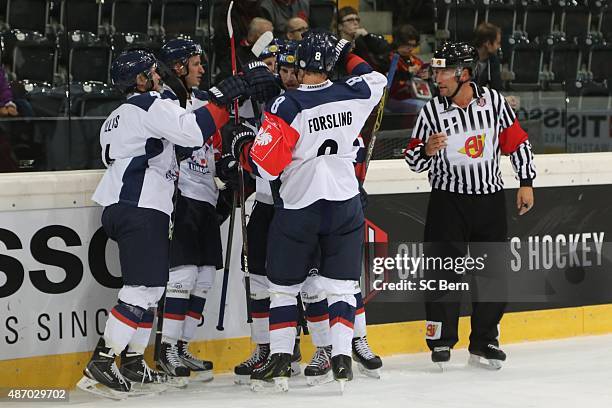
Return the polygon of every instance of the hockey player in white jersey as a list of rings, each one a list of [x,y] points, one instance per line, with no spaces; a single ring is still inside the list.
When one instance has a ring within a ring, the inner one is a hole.
[[[270,234],[267,258],[267,274],[270,281],[271,304],[269,322],[270,328],[271,354],[263,365],[253,370],[251,380],[254,391],[260,389],[264,382],[274,380],[278,389],[286,391],[288,387],[289,367],[294,343],[297,320],[297,297],[317,250],[321,250],[320,274],[323,289],[327,295],[332,345],[332,367],[334,378],[341,382],[352,379],[351,348],[355,310],[354,284],[360,277],[364,219],[353,164],[358,148],[353,144],[369,113],[380,100],[386,81],[382,74],[375,72],[359,57],[350,54],[347,60],[348,71],[355,75],[333,84],[327,76],[337,62],[346,60],[350,44],[326,32],[314,33],[300,43],[297,50],[299,88],[276,98],[267,105],[263,124],[257,135],[245,128],[234,136],[232,151],[244,166],[273,182],[275,212],[270,229]]]
[[[91,200],[103,205],[102,224],[109,237],[118,242],[120,266],[124,285],[119,292],[117,304],[110,311],[104,333],[84,371],[84,376],[77,385],[84,390],[113,398],[125,398],[130,391],[133,383],[152,385],[163,382],[163,376],[148,367],[142,357],[150,336],[155,306],[162,295],[168,279],[169,218],[173,208],[172,198],[176,173],[175,145],[198,148],[214,133],[215,111],[225,109],[212,104],[190,112],[163,98],[160,94],[160,77],[156,70],[157,61],[153,55],[143,50],[123,52],[112,64],[111,75],[113,84],[127,95],[127,101],[111,113],[100,130],[103,163],[108,167]],[[224,106],[247,91],[244,79],[231,77],[211,90],[217,105]],[[122,370],[117,369],[114,359],[127,348],[126,360],[122,360]]]
[[[269,355],[270,343],[268,318],[270,306],[270,298],[268,290],[269,283],[266,274],[266,257],[269,226],[274,212],[272,192],[269,181],[265,180],[260,177],[255,177],[256,189],[254,206],[247,225],[248,243],[248,260],[251,284],[250,302],[253,322],[251,326],[251,339],[255,346],[253,353],[244,361],[234,367],[235,379],[236,384],[249,384],[253,369],[263,364]],[[284,90],[297,88],[297,81],[293,67],[295,63],[295,51],[298,43],[275,40],[260,55],[260,60],[268,60],[273,57],[277,58],[274,64],[267,63],[268,67],[275,67],[279,75]],[[299,344],[295,344],[292,362],[293,375],[300,373],[299,361],[301,357],[299,350]],[[225,133],[230,143],[225,144],[231,146],[232,132],[235,128],[229,126]],[[225,164],[236,163],[232,156],[230,161],[225,161]],[[227,157],[232,155],[224,152]]]
[[[186,158],[179,163],[178,188],[173,226],[173,237],[170,247],[170,272],[166,293],[162,339],[158,363],[160,368],[173,379],[176,385],[185,385],[191,372],[196,375],[192,378],[204,381],[212,380],[213,362],[196,358],[189,350],[189,344],[202,317],[208,292],[212,287],[217,269],[221,268],[223,260],[220,228],[215,208],[219,191],[215,182],[215,155],[219,156],[221,142],[218,127],[226,121],[226,111],[222,109],[214,124],[214,134],[198,149],[185,151]],[[208,94],[197,89],[204,71],[202,60],[204,56],[201,46],[190,39],[173,39],[163,45],[160,51],[160,59],[182,83],[187,91],[186,109],[192,111],[208,104]],[[164,85],[162,95],[179,104],[178,97],[169,86]]]

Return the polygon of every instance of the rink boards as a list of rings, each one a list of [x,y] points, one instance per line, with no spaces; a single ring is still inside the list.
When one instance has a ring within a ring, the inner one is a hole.
[[[100,227],[100,209],[89,199],[102,173],[98,170],[48,173],[10,174],[0,176],[0,351],[0,385],[5,386],[36,387],[73,387],[104,326],[108,307],[114,303],[120,283],[116,244],[108,242]],[[609,242],[612,231],[611,210],[612,196],[612,153],[542,155],[537,157],[536,206],[533,213],[524,218],[513,216],[514,189],[518,186],[508,160],[502,160],[509,210],[509,228],[511,236],[523,237],[547,234],[577,236],[587,239],[598,236]],[[610,253],[605,253],[597,272],[598,280],[591,279],[587,269],[580,284],[555,302],[512,302],[502,323],[502,342],[506,343],[612,332],[612,294],[602,273],[608,271]],[[402,160],[372,162],[366,188],[370,195],[370,204],[366,214],[370,223],[390,241],[418,241],[421,235],[429,187],[425,174],[411,173]],[[250,353],[241,273],[237,258],[232,260],[224,332],[216,331],[221,271],[206,307],[204,323],[197,331],[196,351],[214,361],[217,370],[226,371]],[[422,305],[379,296],[368,296],[368,338],[374,349],[382,355],[425,351]],[[459,346],[465,346],[470,321],[464,317],[461,321],[461,340]],[[239,253],[240,231],[235,228],[233,254]],[[302,342],[305,358],[309,358],[312,349],[309,340]],[[222,232],[227,236],[227,222]]]

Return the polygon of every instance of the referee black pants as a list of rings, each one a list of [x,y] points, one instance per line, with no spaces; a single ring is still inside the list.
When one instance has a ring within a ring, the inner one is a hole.
[[[500,249],[501,245],[491,243],[507,241],[507,223],[504,191],[483,195],[459,194],[433,189],[430,196],[425,227],[425,257],[460,258],[465,256],[469,242],[478,244],[469,245],[471,258],[475,258],[482,254],[483,249],[491,254],[493,250]],[[506,304],[504,296],[493,295],[495,302],[478,302],[477,299],[487,298],[486,291],[505,294],[505,280],[502,273],[493,273],[494,277],[482,275],[490,274],[495,266],[494,257],[489,257],[489,262],[485,262],[485,270],[475,273],[482,276],[473,279],[444,268],[426,269],[424,278],[434,280],[438,283],[442,280],[454,283],[471,280],[470,289],[473,300],[471,322],[470,349],[477,349],[488,344],[498,345],[498,325],[503,315]],[[454,347],[458,340],[458,324],[462,291],[439,290],[439,284],[436,290],[426,292],[427,343],[430,349],[442,346]]]

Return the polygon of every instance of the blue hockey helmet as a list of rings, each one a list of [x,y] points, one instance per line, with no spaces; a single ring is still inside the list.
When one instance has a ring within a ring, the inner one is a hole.
[[[160,60],[170,68],[172,68],[177,61],[186,67],[187,62],[190,57],[196,55],[204,55],[202,48],[199,44],[190,39],[182,38],[178,38],[166,42],[162,47],[160,51]]]
[[[122,92],[128,92],[136,87],[136,77],[140,74],[144,74],[149,77],[151,69],[156,66],[157,61],[154,55],[148,51],[140,49],[138,50],[128,50],[123,52],[113,61],[110,72],[112,84]]]
[[[259,57],[260,61],[270,57],[275,57],[285,49],[286,42],[282,39],[274,38],[270,44],[264,48]]]
[[[284,48],[278,53],[277,58],[277,62],[278,66],[296,66],[296,53],[299,42],[290,40],[285,42]]]
[[[332,33],[325,31],[321,31],[310,30],[305,35],[297,47],[296,55],[297,63],[297,67],[306,71],[330,73],[333,69],[337,60],[335,49],[338,40]]]

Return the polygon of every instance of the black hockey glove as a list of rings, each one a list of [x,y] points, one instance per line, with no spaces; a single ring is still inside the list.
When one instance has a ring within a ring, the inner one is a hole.
[[[248,84],[244,81],[244,79],[238,76],[231,76],[222,81],[216,86],[209,89],[208,92],[210,99],[216,104],[220,106],[227,106],[231,104],[233,100],[247,94],[247,88]]]
[[[250,61],[244,68],[244,78],[248,85],[249,96],[258,102],[264,103],[280,94],[281,89],[277,80],[274,74],[272,74],[263,61]]]
[[[359,183],[359,192],[362,208],[364,212],[367,207],[368,205],[368,195],[366,191],[361,183]]]
[[[225,153],[216,163],[216,174],[219,179],[229,188],[235,190],[238,188],[238,163],[231,153]]]
[[[335,55],[335,67],[341,67],[343,70],[346,62],[346,58],[351,51],[353,46],[352,42],[348,41],[344,39],[340,39],[335,45],[334,51]]]
[[[244,144],[255,139],[256,135],[256,128],[247,123],[242,123],[238,125],[227,125],[222,132],[223,142],[223,151],[232,155],[237,161],[240,157]]]

